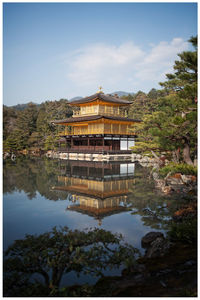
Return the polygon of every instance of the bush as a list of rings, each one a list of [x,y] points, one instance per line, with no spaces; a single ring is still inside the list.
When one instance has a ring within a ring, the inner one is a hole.
[[[170,171],[172,176],[173,174],[177,173],[180,173],[186,175],[193,175],[197,176],[197,167],[196,167],[182,163],[180,164],[171,163],[166,166],[160,169],[159,172],[162,177],[168,176],[167,175]]]
[[[168,235],[172,241],[180,241],[188,243],[195,243],[197,240],[197,220],[195,219],[192,219],[188,220],[184,220],[184,221],[179,223],[173,222],[172,222]]]

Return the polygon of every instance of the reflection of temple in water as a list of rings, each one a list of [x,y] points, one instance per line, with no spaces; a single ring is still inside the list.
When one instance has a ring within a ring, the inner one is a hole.
[[[128,206],[126,202],[129,190],[134,182],[134,163],[110,163],[94,162],[72,161],[60,166],[60,171],[61,175],[58,178],[59,186],[54,187],[54,189],[70,192],[70,200],[72,201],[72,205],[68,206],[68,210],[74,211],[91,216],[98,220],[100,225],[104,217],[108,216],[129,210]]]

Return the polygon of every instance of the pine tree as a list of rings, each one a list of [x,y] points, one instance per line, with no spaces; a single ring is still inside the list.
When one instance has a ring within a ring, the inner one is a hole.
[[[175,62],[174,68],[175,72],[174,74],[167,74],[168,80],[160,85],[164,86],[164,91],[168,95],[157,99],[157,110],[150,115],[146,114],[143,118],[143,123],[137,126],[136,131],[139,137],[138,142],[136,144],[135,151],[153,150],[162,151],[170,151],[179,159],[181,155],[184,162],[191,165],[193,164],[192,159],[195,158],[197,151],[197,105],[196,101],[197,93],[197,49],[196,45],[197,39],[192,37],[189,41],[195,46],[195,52],[190,51],[179,54],[180,60]]]

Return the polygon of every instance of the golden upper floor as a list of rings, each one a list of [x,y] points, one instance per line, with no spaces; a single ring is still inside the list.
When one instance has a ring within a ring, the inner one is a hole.
[[[115,116],[125,117],[127,116],[127,112],[119,107],[119,106],[108,105],[98,104],[94,104],[92,105],[82,106],[81,105],[79,110],[74,110],[73,113],[73,117],[87,116],[96,115]]]
[[[125,117],[128,115],[127,114],[122,107],[127,106],[132,103],[128,101],[117,97],[114,97],[110,95],[105,95],[104,93],[100,92],[88,97],[82,98],[82,99],[71,102],[70,103],[71,106],[75,107],[73,115],[73,117],[88,116],[95,115],[99,115],[118,116]]]

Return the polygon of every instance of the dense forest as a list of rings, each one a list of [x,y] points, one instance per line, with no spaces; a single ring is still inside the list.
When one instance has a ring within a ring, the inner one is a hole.
[[[47,101],[39,105],[33,103],[29,103],[26,105],[11,107],[3,106],[3,143],[4,151],[12,151],[37,149],[48,150],[57,145],[58,136],[56,131],[60,129],[54,127],[50,122],[54,119],[61,119],[69,117],[72,115],[72,110],[66,99],[61,99],[58,101]]]
[[[128,111],[128,116],[131,118],[141,119],[143,121],[133,129],[137,134],[138,138],[134,150],[136,152],[147,152],[156,154],[169,152],[175,162],[183,161],[189,165],[193,165],[197,155],[197,37],[191,37],[189,41],[194,46],[194,51],[186,51],[178,54],[180,60],[174,61],[174,74],[166,74],[167,81],[160,84],[162,89],[158,90],[153,88],[147,93],[139,91],[135,94],[131,94],[122,97],[132,102]],[[44,150],[55,149],[58,147],[58,131],[62,130],[61,126],[54,127],[50,122],[54,119],[62,119],[72,116],[72,110],[67,99],[61,99],[57,101],[48,101],[38,105],[31,103],[11,107],[3,106],[3,144],[4,152],[24,151],[38,149]]]

